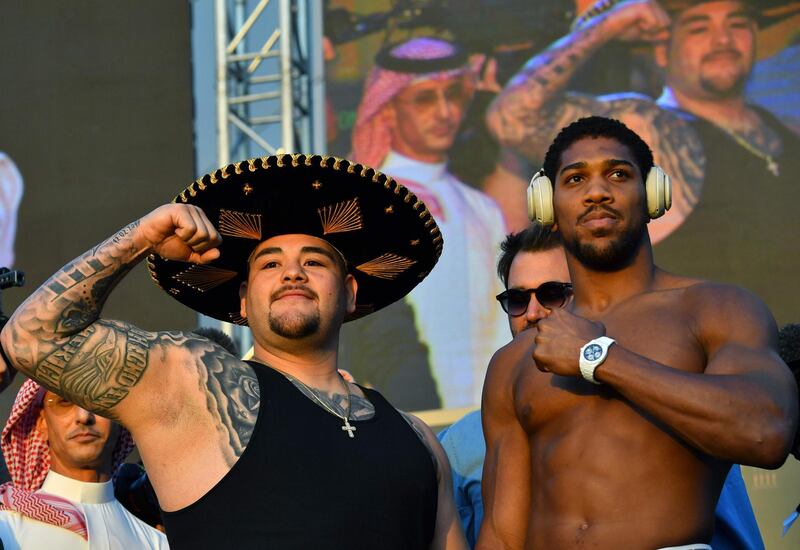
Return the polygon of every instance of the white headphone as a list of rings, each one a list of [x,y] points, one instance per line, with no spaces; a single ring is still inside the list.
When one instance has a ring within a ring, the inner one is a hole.
[[[527,192],[527,198],[528,216],[531,221],[536,221],[546,227],[552,226],[554,222],[553,195],[553,185],[542,169],[535,174],[531,180]],[[660,218],[672,205],[671,183],[670,178],[658,165],[653,165],[648,174],[645,182],[648,212],[651,219]]]

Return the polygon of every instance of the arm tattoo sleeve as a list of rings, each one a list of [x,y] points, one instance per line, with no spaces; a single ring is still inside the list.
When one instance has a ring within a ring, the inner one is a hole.
[[[50,389],[87,408],[106,416],[113,416],[112,410],[140,380],[147,366],[149,350],[157,336],[126,324],[99,319],[100,312],[110,292],[123,276],[141,259],[145,251],[136,249],[132,235],[138,225],[138,221],[129,225],[107,240],[70,263],[55,274],[29,297],[17,310],[9,323],[16,366],[26,374]]]
[[[199,387],[205,396],[207,410],[216,423],[219,445],[228,465],[232,467],[244,451],[254,430],[261,402],[260,389],[257,378],[252,368],[217,345],[204,338],[191,333],[164,333],[162,345],[172,345],[187,348],[195,358],[195,363],[198,373]]]
[[[600,115],[602,107],[594,97],[567,95],[565,88],[573,75],[609,38],[602,21],[582,28],[560,39],[543,52],[532,58],[518,74],[513,77],[491,105],[487,113],[487,125],[501,144],[516,149],[528,158],[541,160],[547,146],[555,136],[557,130],[575,119],[592,114]]]

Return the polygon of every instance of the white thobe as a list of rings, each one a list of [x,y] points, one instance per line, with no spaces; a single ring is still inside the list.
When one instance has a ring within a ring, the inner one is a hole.
[[[412,181],[423,188],[430,197],[420,196],[434,216],[444,239],[443,252],[435,268],[405,299],[414,308],[417,331],[422,341],[428,346],[430,362],[444,408],[475,406],[479,404],[486,369],[493,353],[511,340],[507,319],[494,297],[504,289],[496,275],[496,266],[500,243],[505,239],[506,229],[502,213],[496,202],[487,195],[464,184],[446,170],[446,163],[423,163],[391,151],[379,170],[397,179]]]
[[[85,515],[88,534],[88,541],[73,531],[29,518],[18,513],[5,511],[0,512],[0,536],[5,550],[32,549],[85,550],[158,549],[169,549],[165,535],[140,520],[127,511],[115,497],[112,482],[98,483],[81,482],[49,471],[39,492],[44,492],[62,497],[76,503]]]

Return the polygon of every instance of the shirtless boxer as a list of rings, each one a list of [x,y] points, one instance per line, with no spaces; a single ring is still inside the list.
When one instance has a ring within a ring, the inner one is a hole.
[[[740,463],[765,468],[779,468],[788,454],[797,421],[797,394],[789,370],[776,354],[776,325],[762,301],[743,289],[667,273],[655,267],[647,230],[648,212],[644,181],[653,164],[651,150],[638,136],[616,120],[592,117],[571,124],[559,134],[545,157],[544,172],[553,183],[554,230],[560,231],[574,288],[574,301],[566,308],[556,309],[533,330],[521,331],[511,343],[497,352],[490,365],[483,396],[483,419],[487,448],[483,490],[485,515],[477,547],[485,550],[501,548],[707,548],[714,529],[714,508],[731,463]],[[578,361],[584,347],[587,359]]]

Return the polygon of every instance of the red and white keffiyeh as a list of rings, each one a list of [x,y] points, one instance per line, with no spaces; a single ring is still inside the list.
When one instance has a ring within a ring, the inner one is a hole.
[[[71,530],[88,540],[84,514],[73,502],[57,496],[38,492],[50,468],[50,456],[48,443],[35,427],[36,422],[43,405],[43,398],[46,390],[30,378],[23,383],[17,395],[7,423],[3,430],[0,444],[12,481],[0,486],[0,510],[13,511],[39,521]],[[114,472],[119,467],[135,445],[131,433],[120,427],[120,432],[112,457]]]
[[[469,64],[465,64],[460,68],[426,73],[400,72],[387,69],[377,65],[373,67],[367,77],[361,102],[359,106],[353,131],[353,145],[352,158],[358,163],[377,168],[382,164],[391,147],[391,131],[378,116],[383,107],[404,89],[413,83],[425,80],[442,80],[470,72]],[[427,37],[419,37],[407,41],[392,48],[389,53],[392,58],[403,60],[432,61],[452,57],[459,52],[458,48],[448,41]]]

